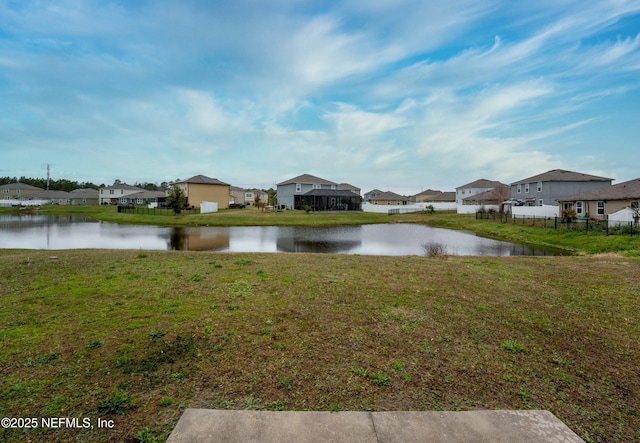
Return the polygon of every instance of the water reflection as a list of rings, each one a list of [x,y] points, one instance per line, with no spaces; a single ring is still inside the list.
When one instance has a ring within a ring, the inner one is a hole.
[[[434,255],[431,250],[435,248],[439,255],[505,256],[512,255],[557,255],[559,251],[535,249],[525,246],[478,237],[470,233],[410,224],[387,224],[326,228],[276,227],[233,227],[165,228],[153,226],[121,225],[99,222],[86,217],[70,217],[31,215],[17,216],[0,216],[0,248],[53,249],[78,249],[87,248],[110,249],[146,249],[245,252],[293,252],[344,253],[370,255]]]

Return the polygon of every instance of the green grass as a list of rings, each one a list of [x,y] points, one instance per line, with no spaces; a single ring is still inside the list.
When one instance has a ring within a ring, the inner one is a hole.
[[[386,257],[309,254],[240,254],[147,251],[143,260],[137,251],[56,251],[57,259],[51,261],[49,251],[0,251],[0,301],[0,405],[6,417],[86,417],[114,420],[114,429],[2,430],[2,441],[164,441],[186,407],[203,408],[277,410],[423,410],[548,409],[587,441],[640,441],[640,380],[637,375],[640,358],[640,291],[637,284],[640,259],[613,255],[586,257]]]

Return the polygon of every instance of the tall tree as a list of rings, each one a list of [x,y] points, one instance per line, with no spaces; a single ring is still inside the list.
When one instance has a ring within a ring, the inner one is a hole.
[[[166,202],[167,207],[173,209],[176,215],[180,214],[186,203],[186,197],[183,190],[179,186],[175,185],[171,187],[171,188],[167,197]]]

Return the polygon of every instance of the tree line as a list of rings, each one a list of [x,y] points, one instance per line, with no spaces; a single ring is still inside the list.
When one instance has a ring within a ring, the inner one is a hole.
[[[104,183],[99,185],[91,182],[81,182],[65,179],[49,179],[49,190],[70,192],[76,189],[86,188],[97,189],[107,186]],[[15,183],[22,183],[44,189],[47,189],[47,178],[35,178],[22,176],[21,178],[6,176],[4,177],[0,177],[0,186]],[[154,183],[136,183],[133,185],[143,189],[153,191],[166,189],[167,184],[163,182],[160,186]],[[114,185],[123,183],[119,180],[115,180]]]

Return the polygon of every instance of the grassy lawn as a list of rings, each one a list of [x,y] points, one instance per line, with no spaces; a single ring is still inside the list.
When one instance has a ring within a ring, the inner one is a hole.
[[[3,283],[0,287],[0,406],[5,417],[77,417],[113,419],[114,429],[64,429],[0,430],[2,441],[135,441],[135,437],[164,440],[186,407],[277,410],[418,410],[549,409],[586,441],[640,441],[640,322],[639,258],[609,255],[578,257],[381,257],[311,254],[237,254],[151,251],[2,251],[0,257]]]

